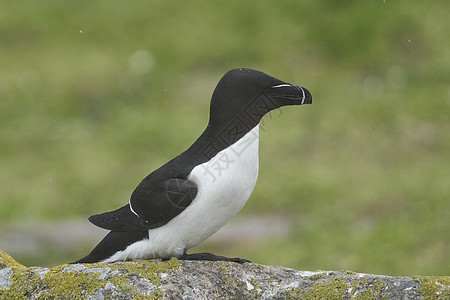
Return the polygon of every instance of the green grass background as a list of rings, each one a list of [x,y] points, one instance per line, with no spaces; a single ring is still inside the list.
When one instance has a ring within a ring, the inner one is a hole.
[[[283,80],[308,87],[313,96],[313,106],[285,107],[265,118],[260,144],[260,176],[254,192],[239,217],[280,215],[293,225],[287,235],[269,239],[257,245],[235,244],[215,249],[218,253],[249,258],[258,263],[282,265],[303,270],[339,269],[396,275],[450,275],[450,82],[449,1],[388,0],[354,1],[266,1],[230,0],[225,2],[207,1],[41,1],[0,1],[0,226],[13,222],[73,219],[116,208],[124,204],[139,181],[150,172],[187,148],[207,125],[210,96],[218,80],[229,68],[244,67],[259,69]],[[53,263],[69,261],[85,254],[94,245],[86,245],[68,253],[52,253]],[[28,262],[37,266],[42,262],[21,257]]]

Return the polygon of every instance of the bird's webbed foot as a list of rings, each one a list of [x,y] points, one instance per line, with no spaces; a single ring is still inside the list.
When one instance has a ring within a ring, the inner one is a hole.
[[[183,260],[195,260],[216,261],[224,261],[240,263],[251,263],[251,261],[246,259],[238,258],[231,258],[223,256],[216,255],[211,253],[199,253],[187,254],[185,251],[184,254],[178,259]]]

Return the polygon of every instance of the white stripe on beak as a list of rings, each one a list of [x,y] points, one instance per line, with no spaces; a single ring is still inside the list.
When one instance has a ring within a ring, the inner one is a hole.
[[[282,84],[273,86],[271,87],[273,88],[288,87],[292,86],[289,84],[288,84]]]

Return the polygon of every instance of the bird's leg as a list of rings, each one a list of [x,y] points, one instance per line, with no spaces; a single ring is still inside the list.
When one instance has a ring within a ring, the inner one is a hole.
[[[185,251],[182,256],[178,258],[181,260],[196,260],[217,261],[225,261],[241,263],[249,263],[252,261],[246,260],[248,259],[236,258],[231,258],[217,255],[210,253],[199,253],[187,254]]]

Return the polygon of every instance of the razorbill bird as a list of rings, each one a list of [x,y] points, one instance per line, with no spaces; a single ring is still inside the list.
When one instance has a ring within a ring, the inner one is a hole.
[[[196,141],[185,151],[145,177],[132,193],[128,204],[116,210],[91,216],[89,219],[94,225],[111,231],[88,255],[73,263],[111,262],[138,259],[168,259],[172,257],[185,260],[223,260],[243,263],[249,260],[237,258],[229,258],[208,253],[186,254],[187,250],[197,245],[215,233],[240,211],[250,196],[256,183],[258,174],[258,163],[259,125],[261,118],[270,111],[288,105],[312,104],[312,97],[307,89],[280,80],[256,70],[241,68],[229,71],[222,77],[213,93],[210,106],[210,118],[206,129]]]

